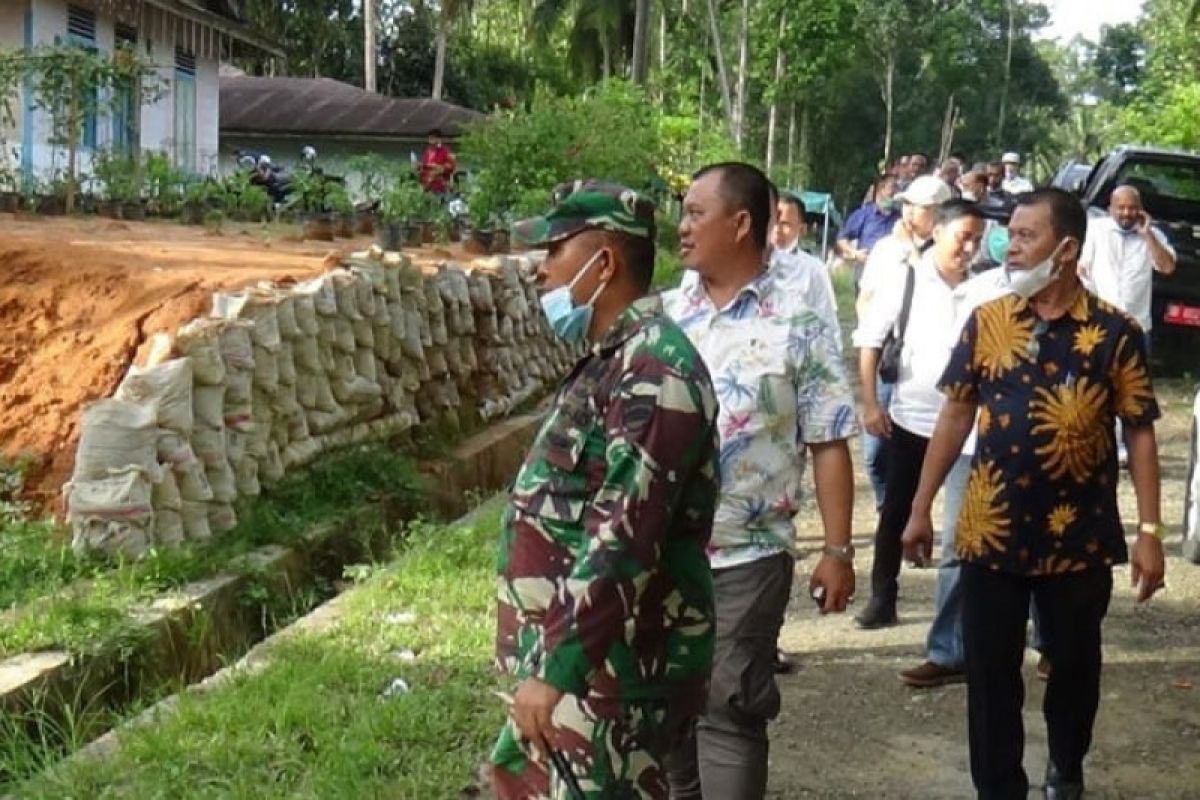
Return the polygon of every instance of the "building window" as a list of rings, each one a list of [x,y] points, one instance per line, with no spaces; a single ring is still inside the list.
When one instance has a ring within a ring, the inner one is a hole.
[[[67,42],[84,48],[93,52],[97,51],[96,40],[96,12],[73,5],[67,5]],[[97,142],[97,118],[98,98],[95,94],[96,90],[92,88],[90,97],[82,98],[84,106],[89,109],[84,120],[80,144],[86,149],[95,149]]]
[[[175,58],[175,110],[175,158],[177,167],[193,173],[195,169],[196,141],[196,62],[193,54],[177,47]]]
[[[140,144],[140,92],[130,79],[118,83],[114,88],[112,123],[112,142],[114,151],[129,157],[135,156]],[[136,28],[118,23],[115,27],[115,50],[125,50],[135,55],[138,37]]]

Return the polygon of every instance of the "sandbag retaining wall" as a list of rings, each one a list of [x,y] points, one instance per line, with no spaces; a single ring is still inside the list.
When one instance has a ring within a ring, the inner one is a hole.
[[[248,290],[214,294],[211,316],[189,322],[169,341],[160,342],[147,367],[132,367],[113,397],[86,406],[74,475],[64,490],[76,548],[134,555],[155,544],[165,546],[217,536],[236,526],[235,500],[254,495],[328,449],[370,440],[382,440],[451,414],[488,420],[499,417],[551,388],[580,354],[554,337],[540,312],[531,257],[522,255],[478,260],[465,268],[453,264],[420,267],[404,255],[374,251],[349,258],[342,267],[295,286],[263,284]]]

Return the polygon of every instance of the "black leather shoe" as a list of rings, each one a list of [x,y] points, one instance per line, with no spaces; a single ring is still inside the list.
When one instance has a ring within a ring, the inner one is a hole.
[[[1065,780],[1059,773],[1056,766],[1051,761],[1047,766],[1044,789],[1044,795],[1047,800],[1079,800],[1083,797],[1084,787],[1082,776],[1076,781]]]
[[[894,604],[871,601],[860,615],[856,616],[855,621],[859,628],[867,630],[879,629],[896,625],[898,620]]]

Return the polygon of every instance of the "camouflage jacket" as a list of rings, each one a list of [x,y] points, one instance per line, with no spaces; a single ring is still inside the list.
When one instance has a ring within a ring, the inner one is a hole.
[[[567,693],[627,699],[648,699],[685,696],[702,702],[712,656],[714,615],[713,583],[706,555],[717,494],[716,402],[706,367],[682,331],[662,314],[660,300],[655,296],[633,303],[565,380],[515,480],[503,522],[499,561],[497,657],[500,667],[521,677],[536,676]]]

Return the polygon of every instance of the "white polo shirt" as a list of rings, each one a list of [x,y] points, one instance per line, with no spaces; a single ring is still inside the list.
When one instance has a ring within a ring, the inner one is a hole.
[[[932,250],[911,260],[914,266],[914,283],[913,296],[890,413],[892,420],[905,430],[925,438],[931,437],[945,397],[937,388],[962,326],[975,307],[1007,291],[1002,269],[990,271],[951,287],[936,269]],[[898,268],[886,278],[853,335],[853,344],[859,348],[880,348],[898,321],[905,291],[906,271]]]
[[[1135,319],[1145,332],[1149,332],[1152,326],[1151,309],[1153,262],[1149,244],[1137,230],[1123,231],[1110,216],[1092,218],[1089,222],[1080,262],[1088,271],[1087,284],[1100,298],[1123,310]],[[1163,233],[1156,227],[1151,227],[1152,234],[1173,256],[1176,252]]]

